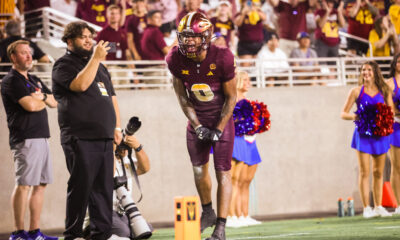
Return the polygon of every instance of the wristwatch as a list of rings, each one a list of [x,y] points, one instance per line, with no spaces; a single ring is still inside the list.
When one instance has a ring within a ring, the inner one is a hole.
[[[138,148],[134,148],[135,152],[138,152],[142,150],[143,146],[141,143],[140,146]]]

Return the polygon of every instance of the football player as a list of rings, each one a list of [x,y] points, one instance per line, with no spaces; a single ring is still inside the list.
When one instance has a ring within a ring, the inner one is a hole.
[[[208,227],[216,225],[212,235],[208,240],[225,240],[225,224],[231,197],[232,186],[230,172],[234,138],[234,125],[232,115],[236,102],[235,64],[233,55],[228,48],[220,48],[210,44],[213,33],[213,25],[202,13],[192,12],[182,18],[178,27],[178,45],[171,50],[166,59],[169,69],[173,76],[173,85],[182,110],[188,119],[187,134],[187,146],[193,168],[195,183],[202,204],[201,231]],[[211,180],[208,170],[208,165],[211,146],[213,150],[214,164],[218,184],[217,197],[217,217],[212,207],[211,198]]]

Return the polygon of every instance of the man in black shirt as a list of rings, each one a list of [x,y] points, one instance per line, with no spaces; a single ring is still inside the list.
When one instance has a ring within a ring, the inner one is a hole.
[[[8,74],[2,79],[1,88],[1,93],[4,107],[6,112],[9,131],[9,141],[13,156],[15,165],[16,185],[12,195],[12,204],[13,208],[15,229],[10,238],[11,240],[18,239],[41,239],[52,240],[57,238],[46,236],[39,230],[40,214],[43,203],[44,192],[46,185],[52,182],[52,175],[51,162],[49,151],[48,139],[50,136],[46,106],[54,108],[58,105],[51,92],[43,83],[40,79],[33,75],[28,74],[28,70],[32,67],[32,56],[28,41],[19,40],[9,45],[7,50],[8,56],[13,64],[12,68]],[[30,210],[30,232],[24,232],[24,218],[26,205],[29,200]],[[32,193],[28,196],[30,189],[32,189]]]
[[[112,222],[113,163],[113,139],[118,145],[121,141],[122,137],[120,126],[118,104],[108,71],[100,62],[105,59],[107,52],[110,48],[107,42],[100,41],[97,46],[93,47],[93,38],[94,30],[83,22],[72,22],[66,26],[62,40],[67,43],[67,53],[55,62],[52,74],[54,96],[59,103],[58,108],[58,119],[61,132],[61,143],[65,154],[68,170],[70,174],[68,185],[66,224],[64,235],[66,240],[82,237],[82,228],[87,206],[89,206],[89,213],[91,221],[91,239],[109,239]]]
[[[5,27],[6,35],[7,33],[7,38],[3,39],[0,43],[0,61],[3,63],[9,63],[10,61],[9,57],[7,55],[7,47],[12,43],[18,40],[24,40],[29,42],[29,45],[31,49],[33,59],[37,60],[40,62],[45,63],[49,63],[50,61],[49,57],[33,42],[27,39],[23,38],[22,39],[21,33],[20,22],[16,20],[11,20],[9,21],[8,21]],[[7,72],[11,69],[9,66],[2,66],[1,68],[0,66],[0,71]]]

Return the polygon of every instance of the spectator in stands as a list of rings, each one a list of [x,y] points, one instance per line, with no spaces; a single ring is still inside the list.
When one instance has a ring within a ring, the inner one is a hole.
[[[158,10],[161,12],[162,16],[162,25],[160,29],[164,35],[165,37],[169,37],[173,29],[176,29],[175,20],[176,22],[176,16],[178,15],[178,11],[181,7],[181,1],[179,0],[149,0],[147,6],[148,11],[154,10]]]
[[[42,12],[38,11],[36,11],[32,13],[25,14],[24,18],[25,22],[25,36],[28,38],[35,38],[39,29],[43,28],[41,16]],[[44,7],[50,7],[50,0],[24,0],[20,7],[24,10],[20,13],[22,14],[25,12],[33,11]]]
[[[292,50],[291,55],[290,53],[290,58],[300,58],[304,59],[309,58],[316,58],[318,57],[316,51],[310,48],[311,41],[310,40],[310,35],[306,32],[300,32],[297,37],[299,43],[299,47]],[[299,67],[294,70],[296,72],[317,72],[318,70],[319,69],[307,68],[300,68],[300,67],[304,67],[317,66],[318,62],[314,60],[315,61],[307,61],[303,60],[298,62],[294,62],[291,64],[295,67]],[[316,80],[319,78],[316,76],[300,76],[295,78],[299,80],[304,80],[308,79],[312,80]]]
[[[277,31],[278,27],[279,27],[278,24],[277,19],[278,21],[278,16],[275,14],[274,7],[272,6],[270,1],[265,1],[262,6],[262,10],[266,16],[266,18],[263,24],[264,24],[264,29],[267,30],[263,32],[272,31]]]
[[[219,32],[214,32],[212,39],[212,44],[214,44],[214,45],[219,47],[226,48],[227,46],[226,37]]]
[[[77,17],[81,19],[97,25],[103,27],[107,24],[106,17],[106,11],[107,7],[111,4],[111,0],[80,0],[77,7],[76,16]]]
[[[374,57],[380,57],[391,56],[391,48],[393,47],[395,53],[399,53],[399,41],[397,37],[396,31],[394,27],[390,22],[389,16],[384,16],[377,19],[374,24],[374,29],[371,30],[369,34],[369,40],[372,46],[372,53]],[[367,56],[370,56],[370,52],[368,50]]]
[[[368,40],[369,33],[373,27],[374,19],[379,13],[378,9],[371,4],[369,0],[357,0],[352,3],[348,3],[346,7],[347,11],[348,23],[348,33],[355,36]],[[363,42],[349,38],[347,38],[347,47],[350,54],[357,55],[365,55],[367,52],[369,47],[368,43]]]
[[[167,46],[166,42],[164,40],[163,35],[160,29],[162,22],[162,16],[160,11],[156,10],[148,11],[147,18],[147,26],[143,33],[143,36],[141,40],[141,46],[143,55],[142,58],[144,60],[163,60],[173,46],[177,44],[176,40],[171,46]],[[159,71],[149,72],[146,71],[142,74],[145,76],[158,76],[156,80],[147,80],[146,83],[158,83],[163,82],[158,79],[165,74]],[[165,65],[155,65],[157,66],[152,65],[147,67],[152,68],[165,68]]]
[[[230,47],[231,46],[233,45],[233,41],[235,33],[234,28],[234,24],[232,20],[232,13],[231,6],[230,2],[226,0],[221,0],[223,1],[220,1],[218,6],[216,10],[216,16],[211,18],[210,20],[214,26],[214,32],[218,32],[221,33],[226,41],[226,46]]]
[[[147,15],[147,26],[143,33],[143,36],[141,40],[141,46],[143,54],[143,58],[141,59],[148,60],[163,60],[169,51],[174,45],[167,46],[163,38],[163,34],[159,28],[161,27],[162,23],[162,16],[160,11],[156,10],[151,10]]]
[[[278,35],[274,32],[269,32],[267,35],[266,44],[258,54],[258,58],[263,67],[265,75],[267,75],[266,80],[268,81],[267,86],[274,86],[273,81],[276,80],[282,80],[285,78],[274,74],[279,73],[287,72],[289,65],[287,61],[287,57],[285,53],[279,48],[279,39]]]
[[[4,27],[5,23],[10,20],[15,18],[15,6],[16,8],[15,0],[2,0],[0,4],[0,14],[3,16],[0,16],[0,30]],[[20,1],[22,0],[18,0]],[[1,37],[0,39],[2,39]]]
[[[0,61],[3,63],[7,63],[11,62],[7,55],[7,48],[9,44],[18,40],[25,40],[29,42],[32,53],[31,52],[33,59],[40,61],[39,62],[45,63],[49,63],[50,61],[49,57],[33,42],[27,39],[23,38],[22,39],[21,32],[20,22],[16,20],[11,20],[6,23],[6,24],[5,28],[7,36],[7,38],[3,39],[0,43]],[[1,71],[5,71],[7,72],[12,68],[9,66],[5,66],[1,68]]]
[[[132,60],[127,44],[127,39],[125,30],[120,24],[121,18],[124,13],[123,9],[119,5],[113,4],[107,8],[107,13],[106,13],[108,25],[106,25],[97,35],[96,40],[98,43],[101,39],[105,42],[108,41],[112,47],[106,56],[106,60],[120,60],[118,61]],[[127,72],[115,71],[110,71],[111,78],[120,77],[126,78],[117,82],[113,80],[113,85],[124,84],[129,82],[127,78]],[[113,69],[121,69],[120,65],[108,65],[108,70]]]
[[[107,8],[107,14],[106,12],[107,20],[107,25],[97,34],[96,41],[99,42],[100,40],[107,41],[112,45],[116,45],[112,47],[113,49],[106,55],[106,60],[125,60],[130,59],[130,54],[128,50],[126,34],[125,30],[118,24],[120,24],[121,16],[123,15],[122,9],[119,5],[113,4]]]
[[[125,13],[126,19],[125,23],[127,23],[128,19],[132,14],[133,16],[133,12],[134,4],[133,0],[119,0],[119,6],[120,4],[123,9],[123,3],[125,6]],[[125,1],[125,5],[124,3]]]
[[[133,15],[129,19],[127,25],[127,30],[128,46],[134,60],[141,60],[142,58],[141,40],[145,29],[147,27],[146,16],[147,12],[146,5],[146,0],[133,0],[134,5],[133,6]]]
[[[73,0],[50,0],[50,4],[51,8],[55,9],[66,14],[73,16],[75,16],[76,11],[77,7],[77,1]]]
[[[395,28],[396,32],[397,35],[400,40],[400,0],[394,0],[393,4],[390,6],[389,11],[389,16],[391,21]]]
[[[281,48],[286,54],[288,57],[294,48],[298,47],[298,43],[296,37],[299,32],[306,32],[306,15],[309,8],[315,5],[316,0],[308,0],[304,1],[296,0],[290,0],[286,1],[282,0],[268,0],[272,3],[270,4],[275,7],[275,11],[279,14],[278,22],[279,30],[279,35],[281,38],[280,42]]]
[[[343,10],[344,2],[340,1],[339,7],[336,9],[334,8],[335,0],[322,0],[322,9],[317,10],[315,14],[316,18],[317,28],[315,32],[316,46],[316,51],[319,57],[339,57],[339,45],[340,41],[339,32],[339,27],[343,27],[345,24],[345,20],[343,14]]]
[[[251,59],[256,58],[258,53],[262,47],[264,38],[263,27],[263,22],[266,18],[260,7],[260,2],[258,1],[247,0],[242,2],[241,12],[236,15],[235,19],[235,23],[238,27],[239,40],[237,48],[237,53],[240,59]],[[242,66],[250,66],[252,63],[243,63]]]
[[[175,21],[175,25],[178,26],[181,19],[183,17],[190,12],[199,12],[207,16],[206,12],[201,9],[200,8],[201,0],[185,0],[185,5],[184,7],[178,14]]]

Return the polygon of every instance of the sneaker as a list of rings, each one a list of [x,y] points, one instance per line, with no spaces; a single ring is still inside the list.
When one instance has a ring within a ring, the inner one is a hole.
[[[28,235],[26,231],[24,231],[17,234],[16,232],[14,232],[10,235],[9,240],[28,240]]]
[[[108,240],[130,240],[130,238],[122,237],[120,237],[114,234],[112,234]]]
[[[376,206],[374,210],[377,216],[386,217],[390,217],[393,215],[387,211],[384,207],[380,206],[377,207]]]
[[[248,216],[244,218],[245,217],[243,217],[248,226],[257,225],[261,224],[262,222],[257,220],[253,218],[248,215]]]
[[[58,237],[46,236],[48,235],[43,234],[40,230],[39,228],[35,233],[29,233],[28,231],[28,234],[29,240],[58,240]]]
[[[226,227],[235,228],[237,228],[246,226],[248,225],[241,221],[240,221],[238,217],[236,216],[231,216],[233,217],[228,217],[227,220]]]
[[[368,206],[364,208],[363,212],[363,216],[364,218],[368,218],[377,217],[378,216],[376,212],[374,211],[373,210],[370,206]]]
[[[245,217],[243,215],[239,217],[238,220],[241,226],[246,227],[244,226],[249,226],[249,225]]]
[[[214,210],[206,212],[203,211],[201,217],[201,232],[203,232],[206,228],[214,226],[216,223],[217,217]]]
[[[400,215],[400,206],[398,206],[393,213],[393,215]]]

